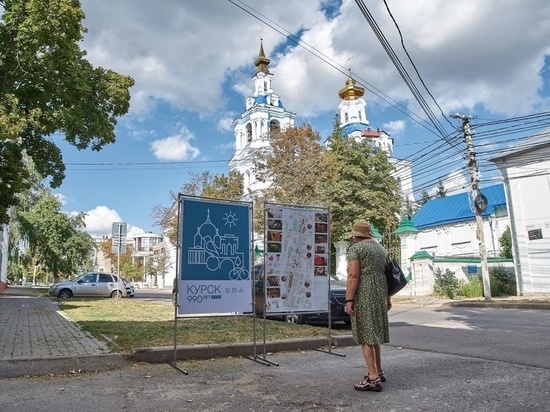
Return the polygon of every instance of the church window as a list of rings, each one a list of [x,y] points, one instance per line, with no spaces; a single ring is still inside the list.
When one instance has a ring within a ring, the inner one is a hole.
[[[252,141],[252,127],[250,123],[249,122],[246,126],[247,136],[247,141],[250,142]]]
[[[272,120],[270,123],[270,131],[272,132],[276,132],[280,131],[280,123],[276,120]]]
[[[347,123],[349,120],[349,116],[347,112],[346,111],[344,121]]]
[[[267,81],[264,81],[264,91],[267,91],[268,89],[268,85]]]

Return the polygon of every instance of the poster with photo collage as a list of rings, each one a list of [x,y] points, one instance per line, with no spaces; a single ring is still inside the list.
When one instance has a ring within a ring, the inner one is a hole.
[[[327,209],[315,209],[267,204],[265,209],[266,215],[265,252],[265,287],[266,313],[307,312],[327,311],[329,306],[328,292],[329,288],[329,214]]]

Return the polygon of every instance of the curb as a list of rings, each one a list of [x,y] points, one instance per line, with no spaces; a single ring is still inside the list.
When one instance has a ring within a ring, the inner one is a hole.
[[[136,348],[132,349],[131,358],[135,361],[153,363],[164,363],[173,361],[174,357],[178,360],[203,359],[210,359],[220,357],[243,356],[254,356],[254,342],[242,342],[244,343],[200,345],[186,346],[178,346],[174,352],[174,346],[168,346],[145,348]],[[278,352],[317,349],[329,346],[328,338],[308,338],[306,339],[296,339],[266,342],[266,352],[273,353]],[[332,337],[330,346],[335,348],[355,345],[353,337],[349,335]],[[259,353],[263,354],[263,343],[256,343],[256,355]]]
[[[444,306],[461,307],[467,307],[488,308],[511,309],[529,309],[546,310],[550,310],[550,303],[539,303],[535,302],[531,303],[523,302],[519,303],[509,302],[494,302],[496,301],[489,302],[467,301],[448,302]]]
[[[93,355],[73,357],[40,358],[5,360],[0,360],[0,378],[15,378],[29,376],[50,376],[62,374],[76,374],[108,371],[118,369],[133,362],[130,359],[122,354],[103,354],[101,355]]]

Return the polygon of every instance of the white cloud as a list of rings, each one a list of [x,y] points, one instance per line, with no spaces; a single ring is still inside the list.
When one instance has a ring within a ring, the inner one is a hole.
[[[382,128],[391,136],[394,137],[400,135],[402,135],[406,128],[406,122],[402,120],[398,120],[396,121],[391,121],[383,124]]]
[[[447,191],[447,195],[455,194],[460,193],[466,191],[470,189],[468,184],[469,180],[463,171],[455,170],[448,174],[442,181],[444,187]]]
[[[200,153],[199,149],[192,146],[191,141],[194,137],[187,129],[183,128],[182,130],[182,134],[172,136],[162,139],[157,140],[151,143],[151,149],[154,155],[158,160],[165,161],[186,161],[195,159]]]
[[[233,130],[233,124],[232,124],[236,116],[237,115],[233,113],[219,119],[217,123],[217,130],[221,132],[232,132]]]
[[[103,236],[107,236],[111,237],[112,233],[112,224],[115,222],[124,222],[117,211],[103,205],[100,205],[91,210],[87,211],[84,219],[86,227],[85,229],[93,238],[99,238]],[[138,227],[127,224],[127,239],[133,239],[133,235],[137,233],[144,233],[144,230]]]
[[[253,63],[259,48],[259,39],[263,38],[265,52],[272,61],[270,67],[275,75],[274,86],[288,110],[309,117],[334,112],[338,102],[337,90],[344,85],[348,66],[358,76],[397,100],[416,105],[412,96],[354,2],[343,0],[339,16],[329,20],[322,11],[323,0],[281,0],[274,2],[249,0],[250,6],[290,33],[301,33],[301,38],[321,59],[299,46],[273,51],[287,41],[280,33],[268,27],[231,3],[208,0],[193,2],[166,0],[158,4],[145,0],[119,2],[115,5],[89,0],[83,0],[82,5],[87,17],[84,24],[89,28],[84,45],[92,62],[131,75],[137,81],[132,93],[132,113],[143,113],[154,109],[159,101],[204,115],[215,115],[225,104],[223,86],[228,74],[239,70],[248,81],[254,70]],[[445,112],[460,109],[472,109],[481,104],[492,112],[509,114],[524,113],[544,103],[538,94],[542,84],[540,73],[545,55],[550,54],[550,46],[546,40],[550,35],[550,4],[545,0],[532,0],[527,4],[511,0],[494,1],[459,0],[452,3],[432,0],[396,0],[389,5],[403,35],[405,45],[426,84]],[[418,87],[422,87],[400,44],[398,33],[383,4],[379,3],[368,8]],[[250,83],[232,86],[246,95],[250,93]],[[373,105],[384,104],[367,91],[367,97]]]

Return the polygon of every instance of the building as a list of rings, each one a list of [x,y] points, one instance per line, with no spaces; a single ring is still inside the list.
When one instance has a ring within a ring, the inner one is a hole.
[[[444,273],[448,268],[460,280],[467,280],[470,276],[482,273],[476,222],[470,193],[466,192],[430,200],[418,211],[412,219],[405,219],[396,231],[401,240],[401,266],[404,272],[411,275],[412,279],[408,286],[398,294],[427,295],[433,293],[435,274],[440,271]],[[480,189],[488,201],[488,208],[482,213],[483,229],[487,245],[488,267],[501,265],[513,269],[512,259],[501,258],[499,238],[509,225],[509,220],[504,185],[498,184]]]
[[[133,234],[133,251],[132,256],[133,262],[144,269],[143,276],[143,282],[149,286],[159,286],[155,282],[158,278],[153,274],[145,272],[146,265],[154,255],[154,247],[163,241],[163,235],[157,234],[150,232]]]
[[[514,146],[497,154],[490,159],[499,169],[504,179],[510,217],[510,226],[513,243],[513,255],[519,294],[550,293],[550,273],[549,269],[550,257],[550,211],[548,207],[550,203],[550,127]]]
[[[387,152],[389,161],[394,168],[394,176],[398,181],[401,193],[404,199],[414,200],[413,190],[411,162],[405,160],[394,158],[393,151],[394,139],[389,136],[384,130],[371,128],[370,123],[367,117],[367,103],[363,98],[365,90],[357,85],[350,73],[345,85],[338,93],[341,101],[338,107],[338,112],[342,134],[358,140],[369,139],[374,147]]]
[[[244,190],[248,200],[253,199],[255,193],[269,186],[268,182],[257,179],[254,162],[258,150],[270,150],[269,133],[275,130],[284,130],[288,127],[294,125],[296,115],[286,110],[278,95],[273,90],[273,75],[269,70],[270,59],[266,57],[261,43],[258,57],[255,62],[256,72],[252,78],[254,89],[253,95],[246,98],[245,103],[246,108],[239,118],[235,119],[233,123],[235,136],[235,152],[229,163],[230,171],[236,170],[244,175]]]
[[[356,84],[350,73],[345,85],[338,93],[341,101],[338,107],[338,115],[342,134],[351,138],[358,140],[368,139],[375,148],[386,151],[388,155],[388,160],[393,167],[393,176],[397,179],[400,191],[404,199],[414,200],[413,192],[412,173],[411,162],[395,158],[393,154],[394,139],[389,136],[384,130],[371,128],[370,123],[367,117],[367,103],[363,98],[365,90]],[[345,253],[349,244],[346,240],[335,243],[336,251],[336,274],[343,278],[347,277],[347,263]]]

